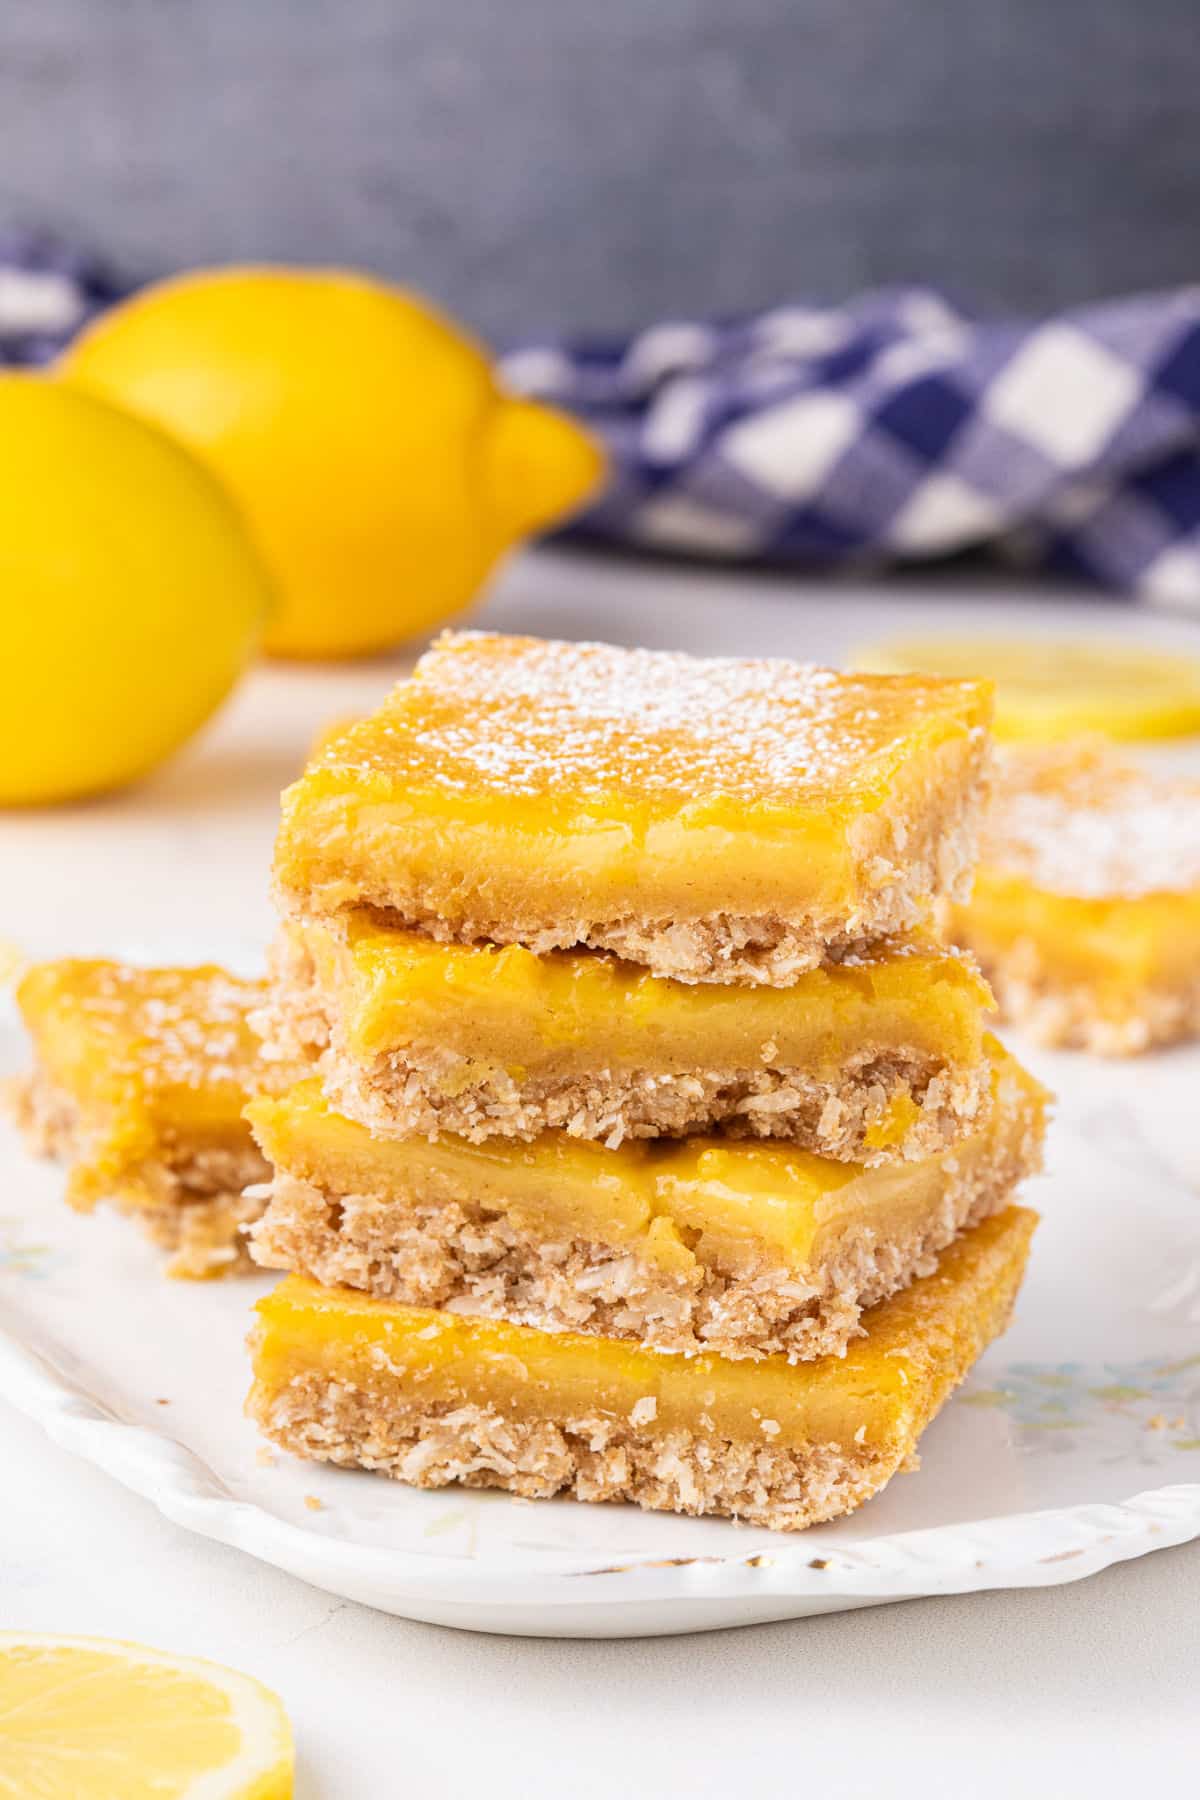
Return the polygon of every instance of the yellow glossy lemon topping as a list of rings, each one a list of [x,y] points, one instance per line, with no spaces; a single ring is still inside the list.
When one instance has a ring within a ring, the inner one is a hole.
[[[719,1138],[627,1140],[614,1150],[552,1131],[528,1143],[498,1137],[473,1145],[460,1138],[383,1140],[329,1108],[317,1081],[305,1081],[280,1098],[259,1097],[247,1108],[258,1143],[276,1168],[328,1191],[421,1205],[455,1199],[495,1212],[547,1239],[578,1239],[632,1249],[674,1271],[701,1263],[732,1271],[760,1262],[786,1265],[802,1276],[836,1251],[847,1230],[866,1224],[882,1239],[897,1225],[938,1210],[947,1160],[959,1171],[978,1169],[981,1176],[1013,1146],[1040,1132],[1046,1095],[995,1040],[990,1040],[994,1100],[986,1123],[966,1141],[927,1161],[872,1168],[817,1156],[782,1142],[740,1142]]]
[[[922,1051],[948,1064],[976,1064],[982,1055],[984,1015],[992,1005],[990,991],[972,962],[929,938],[915,937],[805,972],[788,988],[739,989],[660,978],[610,956],[582,950],[536,954],[521,946],[442,944],[413,931],[387,926],[370,913],[356,910],[337,922],[315,920],[290,928],[312,963],[318,989],[341,1046],[359,1060],[411,1048],[449,1051],[485,1068],[507,1070],[514,1078],[603,1068],[683,1073],[696,1068],[802,1068],[816,1075],[837,1069],[862,1046]]]
[[[550,1420],[607,1415],[631,1419],[652,1436],[680,1428],[705,1436],[772,1443],[777,1448],[823,1444],[911,1449],[925,1423],[1008,1318],[1037,1215],[1014,1206],[978,1226],[944,1252],[937,1270],[870,1311],[867,1335],[853,1342],[845,1355],[794,1365],[781,1356],[735,1363],[709,1354],[686,1357],[643,1349],[627,1342],[405,1307],[291,1276],[258,1305],[259,1324],[254,1343],[255,1408],[261,1415],[294,1377],[307,1373],[357,1386],[380,1403],[411,1398],[425,1406],[490,1405],[506,1416]]]

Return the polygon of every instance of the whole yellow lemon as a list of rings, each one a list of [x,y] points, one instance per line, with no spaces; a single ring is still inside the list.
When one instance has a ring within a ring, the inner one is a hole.
[[[483,350],[431,307],[402,290],[342,271],[254,267],[197,272],[153,286],[101,318],[67,350],[59,369],[65,379],[110,398],[167,428],[207,461],[238,499],[273,577],[280,600],[264,638],[269,651],[294,657],[339,657],[373,652],[437,625],[472,601],[502,551],[578,507],[602,475],[602,454],[582,428],[546,407],[504,393]]]
[[[39,375],[0,374],[0,806],[68,800],[110,789],[147,772],[192,734],[225,697],[255,648],[269,604],[269,583],[232,501],[204,467],[173,439],[108,403]]]

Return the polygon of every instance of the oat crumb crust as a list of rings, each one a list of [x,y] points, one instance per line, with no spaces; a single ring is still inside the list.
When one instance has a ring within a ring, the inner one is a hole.
[[[263,1211],[263,1195],[248,1197],[242,1190],[265,1182],[272,1170],[254,1145],[235,1148],[164,1144],[162,1161],[144,1162],[128,1171],[105,1199],[136,1221],[151,1242],[173,1253],[166,1270],[176,1278],[195,1279],[254,1272],[245,1231]],[[73,1168],[86,1162],[91,1152],[90,1136],[70,1096],[36,1072],[10,1081],[3,1092],[4,1104],[33,1153]],[[67,1191],[72,1203],[88,1209],[93,1200]]]
[[[397,1401],[384,1407],[356,1387],[298,1373],[282,1393],[271,1397],[255,1386],[247,1412],[277,1445],[302,1457],[377,1471],[418,1487],[438,1488],[455,1483],[536,1499],[564,1495],[586,1502],[631,1502],[645,1508],[688,1514],[729,1516],[778,1530],[796,1530],[849,1512],[878,1491],[897,1470],[895,1456],[825,1444],[792,1451],[703,1436],[680,1429],[650,1437],[632,1424],[597,1415],[560,1421],[515,1420],[486,1405],[463,1405],[450,1410]]]

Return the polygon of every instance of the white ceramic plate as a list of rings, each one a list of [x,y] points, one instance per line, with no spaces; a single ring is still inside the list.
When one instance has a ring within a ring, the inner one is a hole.
[[[41,1424],[58,1443],[104,1469],[186,1528],[239,1547],[326,1590],[408,1617],[493,1632],[578,1636],[657,1635],[793,1617],[913,1596],[1072,1581],[1125,1558],[1200,1536],[1200,1151],[1193,1147],[1200,1053],[1183,1051],[1125,1064],[1025,1054],[1060,1095],[1047,1175],[1028,1190],[1044,1217],[1014,1325],[923,1439],[921,1472],[901,1477],[853,1518],[790,1537],[746,1526],[452,1489],[429,1493],[264,1453],[240,1409],[248,1377],[243,1343],[260,1280],[192,1285],[162,1279],[158,1255],[117,1217],[77,1218],[62,1203],[59,1173],[27,1160],[10,1129],[0,1132],[0,1393]],[[23,1057],[14,1023],[0,1020],[0,1060],[11,1069]]]

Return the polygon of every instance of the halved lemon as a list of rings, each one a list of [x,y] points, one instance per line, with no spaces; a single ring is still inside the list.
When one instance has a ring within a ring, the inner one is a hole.
[[[854,660],[859,669],[888,673],[922,672],[957,677],[984,676],[996,681],[996,736],[1005,740],[1058,741],[1094,732],[1116,740],[1168,737],[1200,732],[1200,660],[1113,640],[930,636],[896,639],[859,651]]]
[[[0,1633],[0,1793],[54,1800],[289,1800],[293,1792],[293,1748],[288,1718],[278,1697],[256,1680],[213,1663],[173,1655],[128,1642],[95,1638]]]

